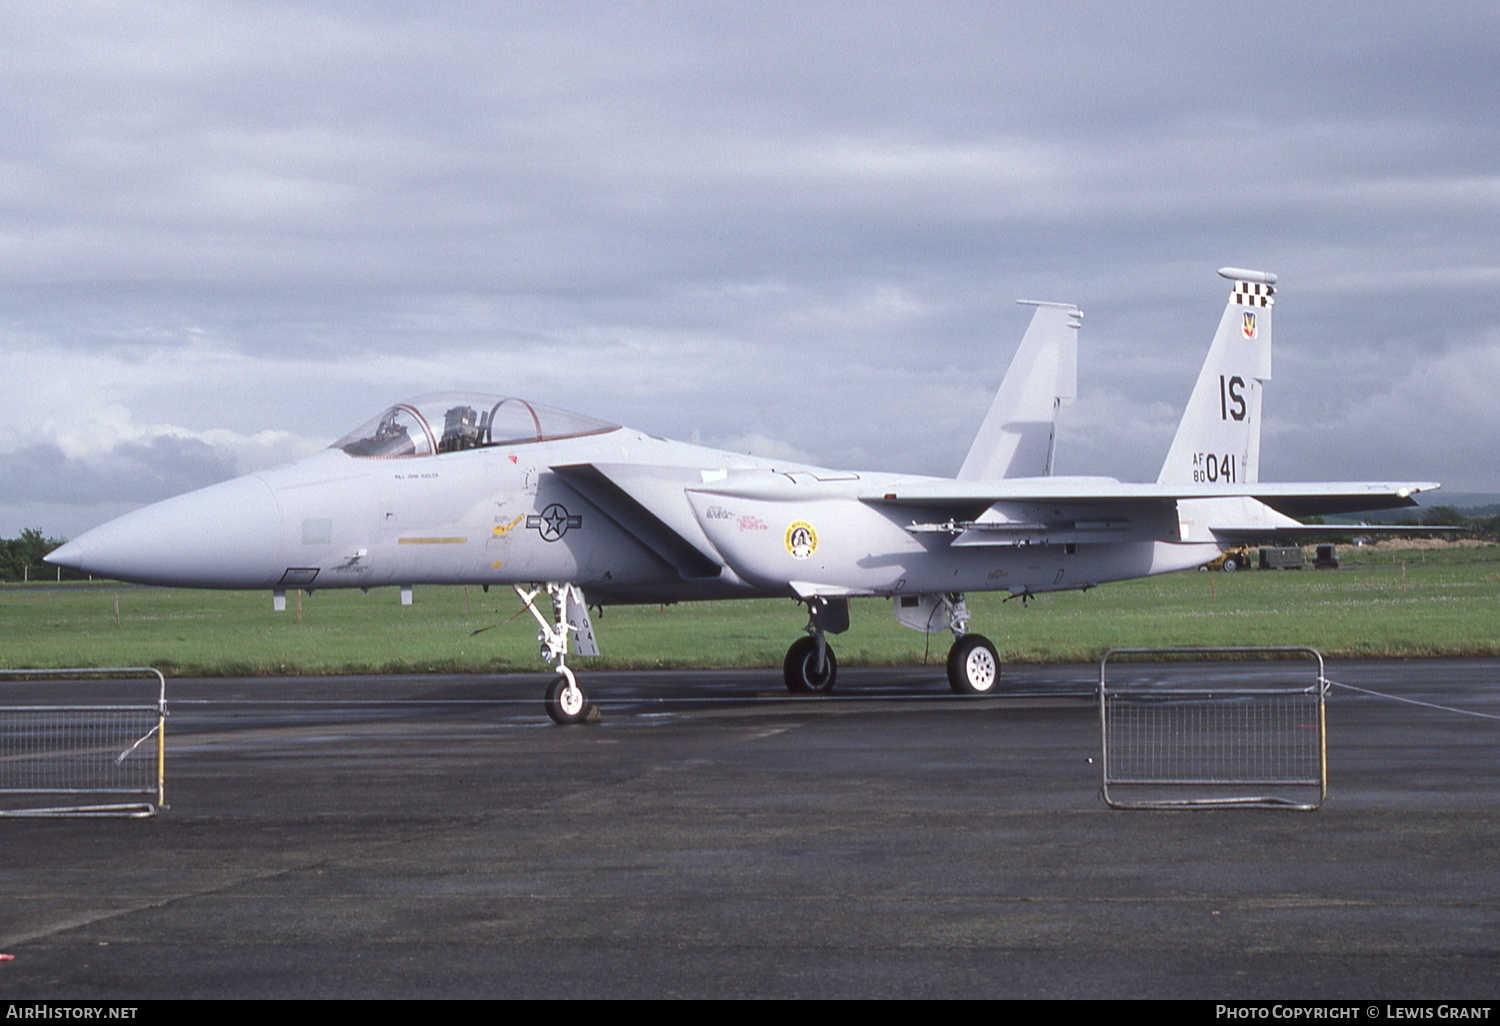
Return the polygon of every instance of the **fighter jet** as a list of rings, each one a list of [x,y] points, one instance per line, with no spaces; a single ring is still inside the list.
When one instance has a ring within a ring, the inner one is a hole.
[[[598,655],[589,606],[749,597],[792,597],[807,607],[807,624],[786,654],[782,675],[791,692],[827,693],[837,681],[837,660],[827,637],[847,630],[851,597],[888,597],[899,623],[920,632],[953,634],[946,670],[954,692],[987,695],[999,686],[1000,662],[993,643],[969,629],[968,592],[1003,591],[1023,597],[1198,567],[1243,537],[1299,529],[1298,516],[1408,506],[1434,483],[1258,483],[1262,391],[1270,376],[1275,274],[1225,267],[1233,289],[1156,484],[1052,475],[1057,411],[1076,396],[1076,347],[1082,312],[1068,304],[1041,302],[956,478],[839,470],[705,449],[518,398],[464,393],[431,394],[394,404],[317,454],[279,469],[250,474],[143,508],[86,533],[48,555],[49,562],[100,576],[164,586],[271,590],[275,608],[284,610],[286,590],[399,585],[404,604],[417,584],[510,585],[539,625],[541,656],[557,670],[544,695],[547,712],[559,725],[585,722],[593,710],[567,655]]]

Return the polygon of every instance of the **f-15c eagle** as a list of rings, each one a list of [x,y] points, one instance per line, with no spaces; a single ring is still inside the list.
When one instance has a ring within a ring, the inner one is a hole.
[[[460,393],[427,395],[395,404],[319,453],[278,469],[250,474],[140,509],[85,533],[47,556],[50,563],[121,580],[169,586],[269,590],[283,609],[286,590],[390,585],[441,584],[511,585],[539,624],[543,656],[557,671],[546,691],[546,710],[558,724],[583,722],[592,708],[566,657],[598,654],[589,605],[790,596],[807,606],[806,632],[789,647],[784,679],[793,692],[826,692],[834,686],[838,667],[828,637],[848,628],[850,597],[889,597],[899,623],[919,631],[953,633],[946,671],[955,692],[985,695],[997,687],[1001,665],[991,641],[969,630],[968,591],[1006,591],[1024,597],[1197,567],[1246,538],[1297,530],[1301,516],[1407,506],[1433,483],[1259,483],[1262,389],[1270,377],[1275,274],[1226,267],[1218,273],[1232,282],[1228,304],[1156,483],[1052,475],[1056,413],[1076,395],[1076,347],[1082,312],[1068,304],[1041,302],[956,478],[835,470],[688,445],[513,397]]]

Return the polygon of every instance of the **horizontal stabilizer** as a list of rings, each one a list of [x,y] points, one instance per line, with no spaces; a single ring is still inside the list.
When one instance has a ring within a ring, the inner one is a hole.
[[[1467,533],[1471,528],[1452,526],[1448,527],[1413,524],[1405,525],[1324,524],[1320,525],[1300,525],[1293,527],[1243,528],[1229,527],[1211,527],[1211,532],[1218,540],[1231,543],[1256,543],[1279,539],[1304,539],[1310,541],[1327,538],[1358,536]]]

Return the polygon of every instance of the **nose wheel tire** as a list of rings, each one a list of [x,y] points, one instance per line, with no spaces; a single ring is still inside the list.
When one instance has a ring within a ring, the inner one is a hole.
[[[788,650],[784,663],[784,677],[787,688],[793,693],[828,693],[834,688],[837,671],[837,663],[832,648],[825,644],[823,665],[821,669],[817,668],[818,655],[816,638],[804,636],[793,643]]]
[[[978,634],[969,634],[957,640],[950,650],[947,662],[947,673],[951,688],[955,693],[967,695],[982,695],[993,694],[998,686],[1001,672],[1001,664],[996,650],[989,640]]]
[[[545,695],[545,702],[548,715],[558,725],[566,726],[584,723],[588,721],[595,708],[588,700],[582,688],[566,676],[559,674],[550,682]]]

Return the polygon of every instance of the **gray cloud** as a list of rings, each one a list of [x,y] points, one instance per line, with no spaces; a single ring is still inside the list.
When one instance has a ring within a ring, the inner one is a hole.
[[[230,478],[237,471],[233,462],[201,441],[161,435],[144,443],[126,442],[88,460],[70,457],[54,444],[37,444],[0,455],[0,492],[12,505],[86,505],[155,501]]]

